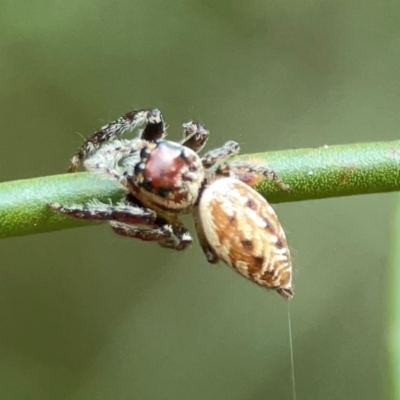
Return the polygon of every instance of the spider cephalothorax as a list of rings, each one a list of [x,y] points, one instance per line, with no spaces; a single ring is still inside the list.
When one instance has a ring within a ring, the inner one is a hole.
[[[165,128],[161,113],[158,109],[132,111],[115,121],[103,127],[89,138],[73,158],[69,171],[73,173],[83,159],[87,170],[99,173],[117,181],[125,188],[127,194],[124,200],[114,205],[101,203],[95,200],[85,205],[63,205],[56,203],[49,204],[53,209],[77,218],[107,220],[115,232],[121,235],[157,242],[163,247],[181,250],[187,247],[192,241],[191,235],[179,220],[179,213],[189,213],[193,215],[200,244],[209,262],[214,263],[221,259],[238,272],[259,285],[274,289],[285,298],[293,297],[291,259],[284,232],[272,207],[250,186],[263,177],[271,180],[285,191],[289,188],[280,181],[272,170],[243,161],[227,161],[227,158],[239,152],[239,145],[233,141],[229,141],[219,148],[210,151],[201,157],[197,154],[204,146],[210,134],[204,126],[192,121],[185,124],[183,139],[179,142],[165,140]],[[121,141],[117,136],[140,125],[144,125],[137,138]]]
[[[137,196],[142,199],[143,203],[153,204],[166,211],[171,210],[184,211],[193,205],[197,198],[204,179],[204,170],[199,156],[191,149],[170,141],[162,140],[156,142],[147,144],[142,150],[140,160],[134,167],[134,172],[130,177],[133,183],[132,190],[135,191],[138,187]]]

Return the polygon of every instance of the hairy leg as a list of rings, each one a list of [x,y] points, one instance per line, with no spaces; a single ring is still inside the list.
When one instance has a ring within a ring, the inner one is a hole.
[[[167,224],[159,225],[155,224],[153,228],[149,229],[138,228],[138,227],[115,221],[111,221],[110,224],[111,228],[118,234],[124,236],[140,239],[144,241],[154,241],[158,242],[160,246],[176,250],[184,250],[192,241],[190,235],[184,227],[180,225],[173,225]]]
[[[140,162],[141,156],[141,150],[145,148],[149,143],[141,139],[137,138],[132,140],[116,140],[108,144],[104,145],[90,157],[84,161],[85,168],[90,171],[104,175],[116,180],[126,187],[126,177],[133,175],[135,166]]]
[[[191,149],[196,152],[201,151],[208,139],[209,135],[209,131],[205,129],[205,126],[197,122],[191,121],[183,124],[184,132],[184,136],[180,143],[180,144],[185,146]]]
[[[228,157],[234,155],[238,154],[240,150],[240,147],[238,143],[234,141],[227,141],[223,146],[209,151],[201,158],[202,162],[204,168],[209,168],[215,165],[216,163],[221,162]]]
[[[49,207],[57,211],[70,216],[81,219],[94,220],[106,220],[108,221],[113,220],[123,222],[123,223],[134,224],[153,225],[156,219],[156,213],[152,210],[123,203],[118,203],[114,205],[102,203],[98,201],[93,201],[83,205],[72,205],[68,206],[57,203],[50,203]]]
[[[236,178],[247,184],[252,187],[261,181],[262,178],[265,178],[271,181],[276,185],[283,190],[287,191],[289,190],[289,186],[282,182],[278,177],[274,171],[268,168],[261,166],[256,165],[250,162],[242,161],[234,161],[221,164],[215,171],[216,176],[228,176]]]
[[[142,109],[131,111],[114,121],[104,126],[85,141],[81,148],[73,157],[68,172],[74,172],[77,168],[82,160],[94,153],[102,144],[115,140],[117,138],[125,132],[131,130],[139,125],[146,124],[146,125],[140,135],[140,138],[148,141],[154,141],[163,137],[165,132],[164,124],[161,112],[157,109]]]
[[[159,227],[158,228],[144,229],[139,228],[128,224],[116,221],[110,221],[110,225],[114,232],[118,234],[123,236],[135,238],[140,239],[144,241],[157,241],[165,239],[169,237],[171,233],[166,230]]]
[[[162,225],[162,228],[170,232],[170,236],[167,238],[158,242],[161,247],[168,248],[176,250],[183,250],[191,244],[193,240],[189,232],[183,225],[180,221],[176,221],[174,224],[170,224],[166,223],[167,224]]]

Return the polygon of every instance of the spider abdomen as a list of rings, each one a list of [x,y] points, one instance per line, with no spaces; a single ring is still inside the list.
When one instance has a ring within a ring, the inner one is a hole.
[[[292,276],[292,268],[289,250],[287,244],[285,234],[273,209],[264,198],[253,189],[241,181],[231,178],[222,178],[212,183],[209,187],[205,189],[200,200],[199,209],[200,217],[205,235],[210,245],[219,258],[248,279],[262,286],[277,290],[283,297],[291,298],[293,294],[291,282]]]

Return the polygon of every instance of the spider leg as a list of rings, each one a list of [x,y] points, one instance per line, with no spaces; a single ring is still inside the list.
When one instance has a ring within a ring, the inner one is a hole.
[[[76,204],[68,206],[57,203],[51,203],[47,205],[54,210],[73,217],[81,219],[96,220],[108,220],[106,221],[114,220],[123,223],[135,224],[152,225],[156,219],[156,213],[150,209],[129,205],[121,202],[114,205],[102,203],[98,201],[93,201],[83,205],[76,205]]]
[[[144,140],[138,138],[131,140],[117,140],[103,146],[90,157],[84,161],[84,165],[87,170],[105,175],[120,182],[123,186],[127,187],[127,176],[133,175],[135,166],[140,162],[140,152],[148,143]]]
[[[114,140],[125,132],[131,130],[139,125],[146,124],[146,125],[140,135],[140,138],[148,141],[154,141],[163,137],[165,132],[164,124],[161,112],[157,109],[141,109],[131,111],[114,121],[104,126],[85,141],[81,148],[73,157],[68,172],[74,172],[81,162],[81,161],[92,154],[103,144]]]
[[[193,240],[189,232],[183,225],[180,221],[176,221],[176,222],[172,224],[166,223],[160,226],[164,229],[170,231],[170,236],[167,238],[158,242],[161,247],[168,248],[176,250],[183,250],[191,244]]]
[[[215,176],[228,176],[236,178],[247,184],[252,187],[259,183],[263,177],[271,181],[280,188],[285,191],[289,191],[289,186],[281,181],[278,177],[276,173],[272,170],[263,166],[258,166],[253,163],[244,161],[233,161],[224,163],[218,166],[215,172]]]
[[[140,239],[144,241],[157,241],[162,247],[169,248],[176,250],[184,250],[192,241],[190,235],[184,227],[180,225],[177,226],[166,223],[160,224],[155,224],[153,228],[147,229],[139,228],[128,224],[115,221],[111,221],[110,224],[111,228],[118,234],[124,236]]]
[[[143,229],[124,223],[116,221],[110,221],[110,225],[114,232],[120,235],[135,238],[140,239],[144,241],[159,241],[167,238],[171,235],[169,231],[159,227],[155,228],[147,229]]]
[[[183,138],[180,142],[180,144],[189,148],[196,152],[201,151],[207,141],[209,137],[209,131],[205,129],[204,125],[194,121],[190,121],[183,124],[184,131]]]
[[[240,150],[240,147],[238,143],[234,141],[227,141],[223,146],[209,151],[201,158],[202,162],[204,168],[209,168],[213,166],[217,163],[222,161],[228,157],[234,155],[238,154]]]

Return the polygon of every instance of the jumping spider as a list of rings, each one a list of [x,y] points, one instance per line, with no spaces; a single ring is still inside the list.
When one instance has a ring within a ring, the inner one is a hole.
[[[239,144],[233,141],[226,142],[222,147],[211,150],[200,158],[197,153],[204,147],[209,135],[204,125],[191,121],[183,125],[184,131],[183,139],[179,142],[165,140],[165,126],[161,112],[157,109],[133,110],[117,120],[106,125],[87,139],[72,160],[69,171],[73,173],[84,159],[85,169],[116,180],[126,191],[126,197],[118,204],[104,204],[96,200],[84,205],[63,205],[56,203],[49,204],[52,209],[77,218],[86,219],[107,220],[114,231],[118,234],[148,241],[154,241],[163,247],[179,250],[185,249],[192,241],[191,235],[179,220],[180,213],[189,213],[193,216],[199,241],[209,263],[216,263],[221,259],[242,275],[262,286],[274,289],[285,298],[293,297],[291,259],[284,232],[274,211],[264,198],[250,186],[262,176],[272,181],[283,190],[289,189],[278,178],[272,170],[245,161],[227,161],[228,157],[239,153]],[[121,134],[138,126],[144,126],[138,137],[130,140],[117,139]]]

